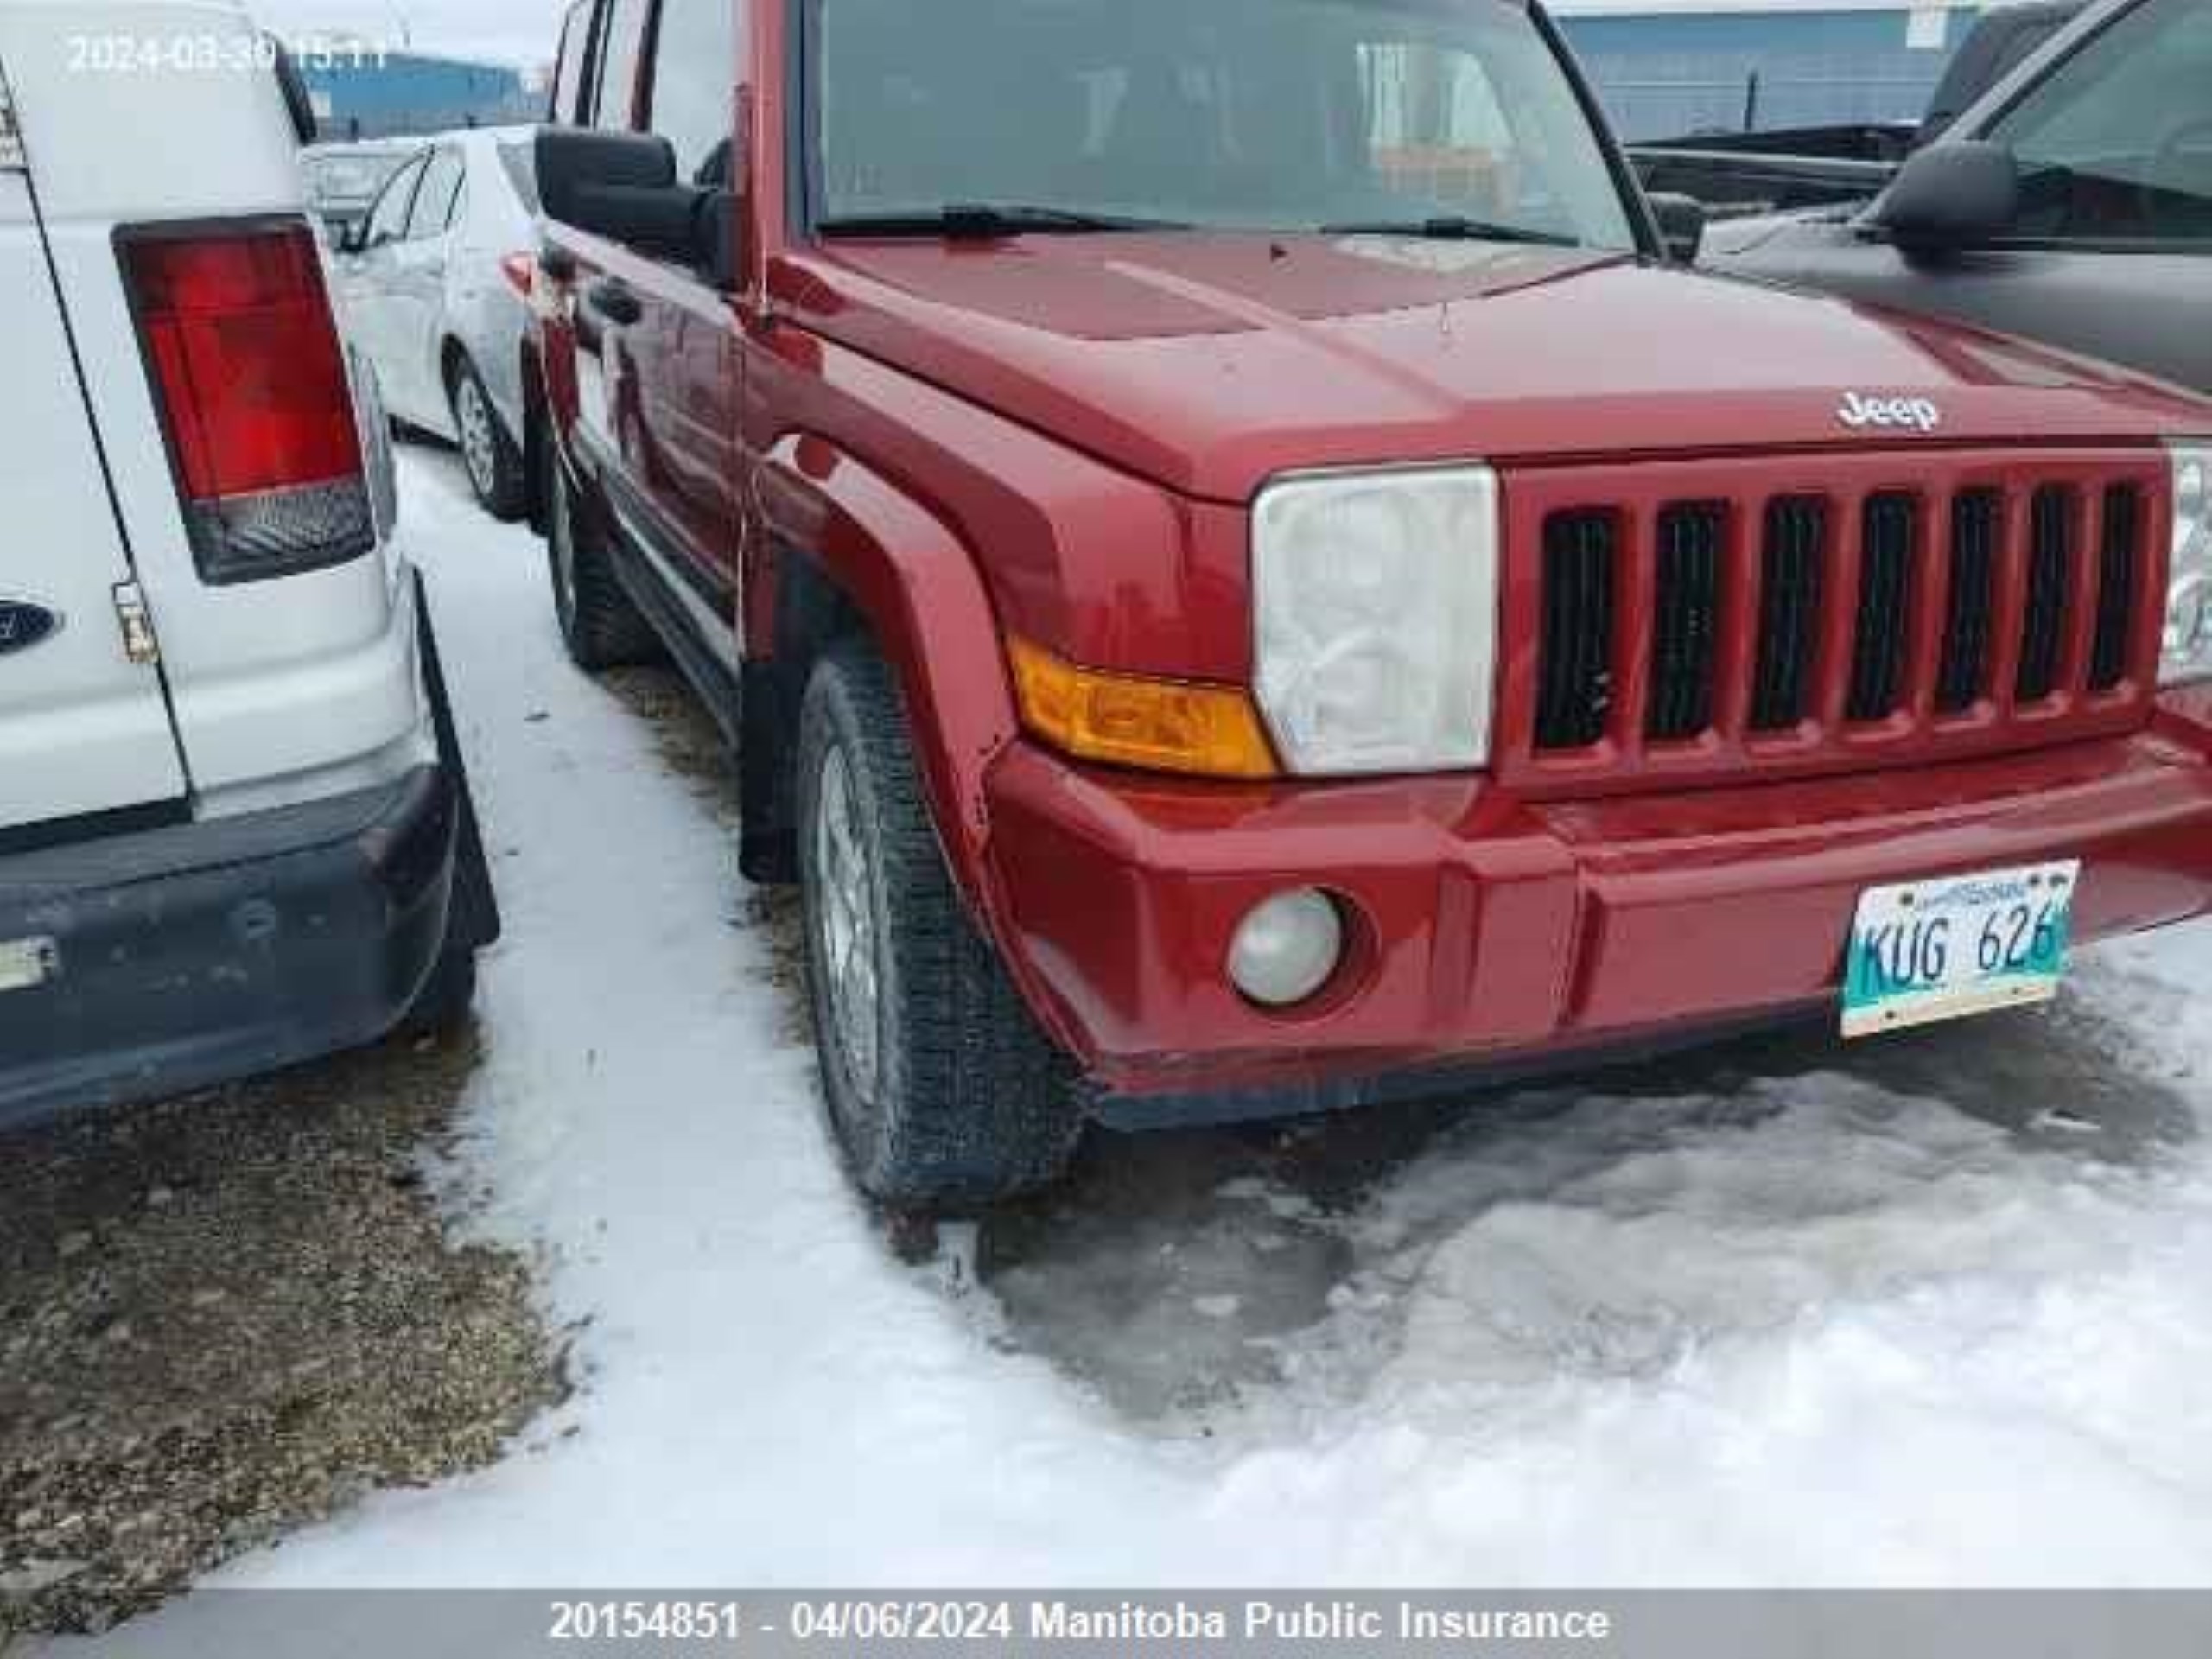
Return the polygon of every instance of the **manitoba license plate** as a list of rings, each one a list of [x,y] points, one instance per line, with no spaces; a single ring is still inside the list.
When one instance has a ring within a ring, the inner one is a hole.
[[[2051,1000],[2056,995],[2067,965],[2072,906],[2082,868],[2078,861],[1873,889],[1862,894],[1854,920],[1845,978],[1843,1033],[1856,1038]]]
[[[58,956],[54,941],[48,937],[0,941],[0,993],[35,988],[54,977],[58,969]]]

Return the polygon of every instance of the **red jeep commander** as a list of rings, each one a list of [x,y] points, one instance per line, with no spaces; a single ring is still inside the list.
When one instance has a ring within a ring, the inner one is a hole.
[[[1829,1006],[1853,1035],[2050,996],[2069,945],[2202,914],[2212,882],[2212,408],[2147,380],[2024,344],[1675,269],[1696,224],[1643,200],[1541,10],[1495,0],[585,0],[571,13],[539,179],[550,222],[536,291],[529,444],[563,635],[586,668],[667,650],[741,747],[744,869],[803,887],[811,996],[830,1116],[861,1185],[897,1205],[967,1205],[1052,1179],[1089,1115],[1126,1124],[1350,1106],[1410,1086],[1667,1046]]]

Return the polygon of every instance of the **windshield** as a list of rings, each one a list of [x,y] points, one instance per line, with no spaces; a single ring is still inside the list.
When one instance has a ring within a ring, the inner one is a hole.
[[[949,206],[1034,208],[1081,220],[1267,231],[1402,227],[1450,234],[1494,232],[1629,251],[1636,236],[1597,139],[1559,64],[1524,9],[1497,0],[814,0],[815,211],[824,228],[927,219]]]
[[[2196,243],[2212,239],[2212,110],[2206,95],[2212,84],[2212,8],[2197,0],[2150,0],[2113,22],[1997,121],[1986,136],[2012,148],[2021,167],[2024,188],[2014,232],[2027,237],[2077,240],[2148,238]]]

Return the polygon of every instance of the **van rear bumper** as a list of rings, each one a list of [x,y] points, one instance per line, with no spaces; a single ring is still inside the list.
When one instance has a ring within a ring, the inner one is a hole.
[[[94,840],[0,858],[0,1125],[12,1127],[73,1109],[112,1106],[227,1082],[376,1040],[400,1022],[434,968],[446,938],[462,838],[463,795],[451,768],[424,765],[388,785],[292,808]]]

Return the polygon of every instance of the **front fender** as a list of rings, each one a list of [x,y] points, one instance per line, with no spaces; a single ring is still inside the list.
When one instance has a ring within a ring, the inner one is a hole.
[[[870,467],[819,437],[791,435],[779,442],[765,457],[760,473],[762,507],[776,542],[806,549],[868,623],[904,691],[920,779],[954,879],[986,931],[996,938],[1000,915],[987,856],[989,826],[982,779],[991,764],[1018,734],[1019,722],[996,618],[976,561],[947,526]],[[748,638],[762,644],[773,636],[773,580],[747,582]]]

